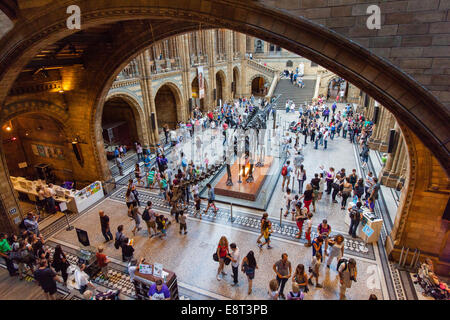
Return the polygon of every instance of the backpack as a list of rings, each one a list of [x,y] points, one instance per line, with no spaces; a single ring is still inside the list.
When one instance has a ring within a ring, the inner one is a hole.
[[[143,213],[142,215],[142,219],[145,221],[149,221],[150,219],[150,217],[149,210],[146,208]]]
[[[25,230],[27,229],[23,218],[19,225],[19,228]]]
[[[281,173],[282,176],[286,176],[287,174],[287,170],[288,172],[286,164],[285,166],[283,166]]]
[[[344,271],[347,270],[348,266],[348,260],[344,258],[341,258],[338,262],[336,271],[337,270],[339,270],[341,264],[345,263],[345,266]]]

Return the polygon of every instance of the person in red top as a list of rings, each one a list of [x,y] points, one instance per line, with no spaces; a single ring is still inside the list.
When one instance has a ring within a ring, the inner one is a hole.
[[[219,243],[217,249],[217,255],[219,259],[219,265],[217,275],[216,277],[219,282],[221,280],[220,275],[221,273],[224,277],[227,273],[224,270],[225,262],[225,258],[230,258],[229,255],[229,246],[227,238],[224,236],[222,236],[219,241]]]
[[[98,250],[97,254],[96,252],[97,263],[102,272],[105,279],[108,279],[108,265],[110,261],[109,261],[107,257],[103,252],[103,247],[99,247]]]

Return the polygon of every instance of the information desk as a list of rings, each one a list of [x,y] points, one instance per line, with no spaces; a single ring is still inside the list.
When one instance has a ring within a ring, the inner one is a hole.
[[[102,185],[100,181],[95,181],[81,190],[70,190],[54,185],[52,189],[55,193],[54,200],[59,203],[64,201],[67,205],[67,207],[71,212],[78,213],[84,210],[96,202],[104,197]],[[16,191],[27,196],[30,201],[36,202],[38,195],[36,190],[38,186],[42,186],[47,187],[45,181],[41,180],[36,180],[34,181],[28,180],[22,177],[11,177],[11,180]]]
[[[369,208],[362,206],[363,213],[363,217],[358,226],[356,231],[356,235],[360,238],[366,243],[372,243],[378,241],[381,232],[381,228],[383,223],[383,219],[378,218],[372,213],[371,213]],[[345,215],[344,221],[349,227],[351,221],[348,209],[353,207],[355,203],[351,202],[348,206]]]
[[[134,279],[133,283],[135,287],[136,296],[138,300],[149,300],[148,293],[150,286],[155,283],[156,279],[161,279],[167,286],[170,292],[170,296],[171,300],[179,300],[178,288],[176,275],[174,272],[164,269],[163,268],[163,272],[167,275],[164,278],[155,276],[152,274],[143,274],[136,270]],[[149,264],[152,268],[153,270],[153,265]]]

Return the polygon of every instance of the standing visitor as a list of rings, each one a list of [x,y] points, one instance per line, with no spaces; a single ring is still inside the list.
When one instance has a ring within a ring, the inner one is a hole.
[[[309,213],[307,215],[306,225],[305,238],[307,241],[308,242],[304,245],[307,247],[309,247],[313,244],[311,244],[311,240],[312,222],[312,215],[313,214]]]
[[[298,193],[301,194],[303,193],[303,185],[305,180],[307,179],[306,174],[306,170],[305,170],[303,165],[300,165],[299,172],[297,174],[297,178],[299,185],[299,189]]]
[[[53,260],[52,265],[56,272],[61,272],[61,273],[63,280],[63,284],[67,286],[67,282],[68,276],[67,270],[70,265],[65,254],[62,250],[61,246],[58,244],[55,248],[55,249],[52,260]]]
[[[214,208],[214,214],[216,215],[218,211],[218,210],[215,204],[215,198],[214,187],[213,189],[210,183],[207,184],[208,192],[208,203],[207,207],[204,211],[205,215],[206,214],[211,206]]]
[[[136,233],[136,231],[140,231],[142,229],[140,226],[140,219],[141,213],[139,212],[139,208],[136,202],[133,202],[131,210],[131,216],[134,220],[135,222],[135,226],[132,231],[133,235],[137,234]]]
[[[319,280],[319,270],[322,259],[321,253],[318,250],[314,256],[313,256],[309,270],[309,271],[311,274],[308,280],[309,285],[313,285],[313,283],[311,279],[314,277],[316,281],[316,286],[317,288],[321,288],[324,287],[320,284],[319,283],[318,278]]]
[[[10,276],[15,276],[17,275],[17,271],[15,267],[14,266],[13,261],[10,257],[10,254],[12,250],[9,244],[7,239],[7,235],[3,233],[0,233],[0,256],[2,256],[5,261],[6,266]]]
[[[286,283],[291,276],[292,272],[292,269],[290,261],[289,262],[287,253],[283,253],[281,259],[278,261],[273,265],[273,269],[276,274],[276,279],[278,283],[279,289],[279,295],[284,299],[286,299],[283,292]]]
[[[119,156],[115,158],[116,165],[119,171],[119,175],[121,176],[125,175],[123,173],[123,161],[121,157]]]
[[[100,210],[99,212],[101,228],[101,231],[105,239],[105,243],[109,242],[109,241],[113,240],[113,237],[111,231],[110,232],[109,217],[106,215],[105,215],[103,210]]]
[[[351,288],[352,282],[353,281],[357,282],[356,281],[357,271],[356,265],[356,261],[352,258],[348,259],[341,259],[338,263],[338,267],[337,269],[339,273],[340,285],[340,300],[344,300],[345,299],[346,289]]]
[[[356,238],[356,231],[359,224],[362,218],[362,216],[363,210],[361,209],[362,205],[362,203],[357,201],[356,205],[351,208],[347,209],[349,210],[349,215],[351,220],[350,222],[349,235],[350,235],[354,238]]]
[[[90,282],[88,274],[84,271],[86,267],[87,266],[83,263],[78,267],[80,268],[76,268],[74,275],[76,286],[81,294],[82,294],[86,291],[88,286],[94,289],[95,291],[95,286]]]
[[[258,267],[256,261],[254,257],[254,253],[253,251],[249,251],[247,255],[244,258],[242,262],[242,266],[241,271],[245,273],[247,277],[248,281],[248,294],[250,295],[252,292],[252,280],[254,279],[255,275],[255,270],[259,268]]]
[[[331,268],[330,267],[331,262],[335,257],[338,262],[343,256],[344,254],[344,238],[343,236],[339,234],[332,239],[329,240],[330,246],[331,246],[329,256],[327,260],[327,268]]]
[[[347,199],[351,196],[352,188],[352,183],[351,185],[350,180],[347,176],[344,181],[343,183],[342,198],[341,206],[341,210],[344,210],[346,205],[347,205]]]
[[[38,222],[37,221],[36,216],[32,213],[34,212],[29,212],[28,211],[27,216],[24,220],[24,224],[26,228],[27,231],[32,232],[38,236],[40,235]]]
[[[136,151],[138,159],[138,164],[142,159],[143,161],[143,149],[140,143],[138,141],[136,144]]]
[[[121,248],[126,238],[124,234],[123,233],[124,226],[123,225],[119,225],[117,228],[117,231],[115,235],[115,240],[114,247],[117,249]]]
[[[304,293],[300,291],[300,290],[299,286],[295,283],[293,281],[292,286],[292,291],[289,292],[287,298],[287,300],[303,300],[304,298]]]
[[[224,270],[225,263],[225,259],[229,256],[229,247],[227,238],[224,236],[222,236],[219,241],[218,247],[216,252],[219,260],[219,265],[216,278],[219,282],[221,279],[220,275],[224,276],[227,274]]]
[[[290,181],[291,175],[291,171],[292,173],[293,169],[290,164],[290,161],[288,160],[282,169],[281,174],[283,176],[282,187],[282,191],[284,191],[284,188],[286,180],[287,180],[287,188],[289,188]]]
[[[329,236],[331,232],[331,226],[328,224],[326,219],[323,219],[322,223],[320,223],[317,229],[319,234],[325,243],[325,255],[329,255],[327,254],[328,242]]]
[[[273,231],[271,222],[269,220],[265,220],[263,226],[262,225],[263,233],[263,234],[265,241],[263,244],[258,244],[258,246],[261,250],[265,244],[269,250],[273,248],[270,246],[270,236]]]
[[[110,262],[106,255],[103,253],[104,249],[101,245],[99,248],[98,246],[98,251],[96,254],[97,264],[101,271],[105,280],[107,280],[109,279],[108,274],[108,265]]]
[[[256,243],[257,241],[257,244],[261,243],[260,240],[264,235],[264,228],[263,230],[264,223],[267,219],[268,218],[268,214],[269,213],[265,212],[262,217],[260,223],[260,233],[259,238],[258,236]]]
[[[232,268],[233,278],[233,285],[231,286],[236,286],[238,283],[239,261],[240,263],[240,251],[238,247],[237,247],[235,243],[231,243],[230,245],[231,251],[230,256]]]
[[[152,209],[152,202],[148,201],[142,215],[142,219],[146,222],[148,234],[150,238],[157,235],[156,224],[156,218],[155,213]],[[151,231],[151,230],[153,230],[153,235]]]
[[[306,209],[309,214],[310,210],[309,208],[312,202],[313,198],[313,189],[311,184],[307,184],[303,195],[299,198],[301,199],[303,198],[304,203]]]
[[[43,290],[48,300],[56,300],[54,295],[57,291],[56,281],[59,281],[57,276],[55,272],[48,266],[46,258],[39,261],[39,267],[34,273],[34,278],[39,285]]]
[[[292,281],[294,283],[304,292],[308,292],[309,290],[307,284],[308,286],[308,277],[305,271],[305,268],[303,264],[298,264],[295,271],[293,276]]]

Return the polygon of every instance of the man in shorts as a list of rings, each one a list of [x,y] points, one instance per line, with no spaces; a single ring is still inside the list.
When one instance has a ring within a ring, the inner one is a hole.
[[[59,281],[55,273],[52,269],[48,267],[46,258],[39,261],[39,267],[34,273],[34,278],[42,288],[48,300],[56,300],[54,295],[57,291],[56,281]]]

